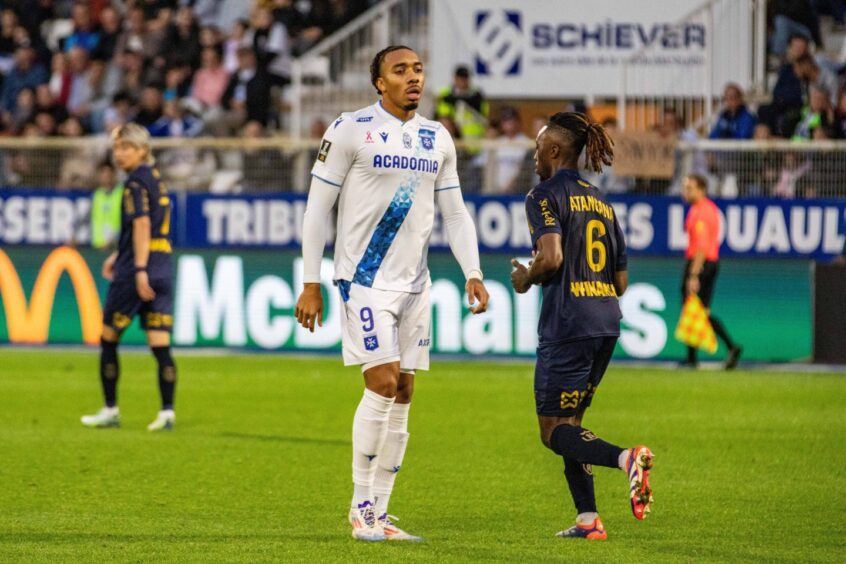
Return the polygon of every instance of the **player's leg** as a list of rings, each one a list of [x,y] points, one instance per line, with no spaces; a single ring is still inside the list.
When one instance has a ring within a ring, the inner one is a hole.
[[[397,475],[403,464],[405,453],[409,438],[408,427],[409,412],[414,388],[415,370],[428,370],[428,354],[430,331],[430,310],[428,289],[416,294],[407,294],[405,302],[398,312],[398,332],[401,357],[399,378],[396,399],[389,414],[388,433],[384,445],[377,458],[378,465],[374,482],[374,494],[376,498],[376,510],[388,540],[421,541],[421,537],[409,534],[395,525],[396,518],[388,515],[388,505]]]
[[[141,324],[147,334],[148,345],[157,363],[157,376],[161,402],[161,408],[156,417],[146,428],[150,431],[172,430],[175,424],[174,397],[177,378],[177,372],[171,349],[171,334],[173,322],[173,303],[171,278],[151,280],[151,285],[156,293],[154,301],[144,303],[141,313]]]
[[[696,368],[698,364],[697,357],[697,349],[688,345],[686,360],[681,362],[681,367],[690,368]],[[682,303],[683,305],[687,297],[687,280],[690,272],[691,260],[686,261],[686,262],[681,283],[681,289]]]
[[[714,331],[718,338],[724,342],[728,349],[728,353],[725,365],[725,369],[733,369],[737,365],[742,351],[742,347],[738,346],[732,339],[720,319],[713,315],[710,308],[718,272],[718,265],[714,262],[706,262],[700,280],[701,289],[700,294],[707,311],[708,317]]]
[[[100,346],[99,373],[104,399],[104,406],[95,414],[81,416],[82,425],[95,428],[117,427],[121,424],[117,399],[117,387],[120,369],[118,355],[118,344],[123,330],[127,327],[142,305],[135,291],[134,284],[121,281],[110,283],[105,304]]]
[[[395,310],[399,309],[400,293],[374,290],[356,284],[350,285],[341,284],[340,289],[343,300],[342,315],[343,356],[346,365],[360,365],[364,376],[365,390],[354,415],[352,436],[353,450],[352,464],[353,494],[349,515],[353,537],[360,540],[380,541],[386,537],[376,515],[373,488],[378,457],[388,434],[389,415],[397,394],[400,369],[400,357]]]
[[[151,431],[172,430],[175,424],[174,397],[177,378],[176,366],[171,353],[170,332],[158,330],[147,330],[147,336],[148,344],[157,362],[157,372],[161,403],[161,408],[153,422],[148,425],[147,429]]]

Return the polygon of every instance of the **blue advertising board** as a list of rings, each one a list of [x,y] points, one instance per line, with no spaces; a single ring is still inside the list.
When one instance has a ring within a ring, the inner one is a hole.
[[[779,257],[827,259],[842,252],[846,238],[846,199],[786,200],[757,198],[753,199],[715,200],[722,214],[722,256],[774,258]],[[299,193],[251,195],[215,195],[195,193],[180,193],[174,202],[174,244],[181,248],[248,249],[297,249],[301,246],[302,220],[307,195]],[[88,243],[90,239],[88,224],[90,193],[74,191],[32,190],[0,190],[0,245]],[[635,256],[678,256],[686,246],[684,227],[685,206],[679,198],[650,196],[616,195],[610,198],[626,236],[630,255]],[[465,202],[476,223],[480,247],[483,252],[526,254],[530,245],[522,196],[496,197],[467,196]],[[437,217],[431,239],[431,249],[436,252],[449,249],[438,217]]]

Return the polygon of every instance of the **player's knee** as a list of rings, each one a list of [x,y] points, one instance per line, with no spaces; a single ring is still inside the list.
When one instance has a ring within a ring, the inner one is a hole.
[[[120,335],[115,329],[107,325],[104,325],[102,330],[101,337],[101,342],[117,343],[119,341]]]

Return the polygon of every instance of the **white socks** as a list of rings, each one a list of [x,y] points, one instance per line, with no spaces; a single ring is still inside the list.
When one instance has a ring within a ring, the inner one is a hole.
[[[589,512],[587,513],[582,513],[578,514],[576,522],[579,524],[585,525],[592,524],[599,515],[597,512]]]
[[[382,450],[388,431],[388,416],[395,399],[384,397],[366,388],[354,416],[352,438],[353,447],[352,472],[354,491],[351,505],[354,509],[366,501],[374,502],[373,491],[374,475],[378,462],[378,455]]]
[[[626,471],[626,465],[628,457],[630,453],[630,449],[624,449],[618,457],[618,467],[624,471]]]
[[[388,504],[396,476],[401,467],[409,436],[407,432],[408,424],[408,417],[410,404],[402,404],[394,403],[389,414],[388,433],[385,443],[376,460],[377,466],[373,488],[373,493],[376,499],[376,510],[377,516],[387,513]]]

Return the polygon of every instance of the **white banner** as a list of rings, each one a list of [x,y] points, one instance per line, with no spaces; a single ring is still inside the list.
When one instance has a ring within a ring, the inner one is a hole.
[[[474,83],[490,98],[616,97],[624,84],[626,96],[703,96],[710,89],[718,96],[724,84],[731,81],[748,88],[752,62],[752,13],[749,0],[719,0],[705,9],[706,0],[432,0],[430,85],[441,86],[451,84],[454,67],[462,63],[471,69]],[[622,72],[623,62],[634,56],[638,59]]]

